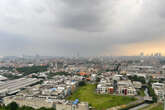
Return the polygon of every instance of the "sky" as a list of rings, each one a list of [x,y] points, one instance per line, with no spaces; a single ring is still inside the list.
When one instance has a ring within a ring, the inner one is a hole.
[[[75,56],[78,52],[80,56],[101,56],[103,55],[108,56],[137,55],[143,52],[146,54],[152,54],[150,53],[160,52],[165,55],[165,11],[165,0],[0,0],[0,56],[10,56],[33,55],[37,54],[47,56]]]

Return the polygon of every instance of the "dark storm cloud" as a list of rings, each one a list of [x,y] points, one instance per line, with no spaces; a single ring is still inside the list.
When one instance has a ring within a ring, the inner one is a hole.
[[[108,1],[101,2],[103,1],[97,0],[62,0],[62,1],[64,4],[64,9],[65,10],[61,11],[59,23],[64,27],[68,28],[72,28],[77,30],[86,31],[104,31],[104,30],[106,26],[106,22],[104,18],[105,12],[106,12],[106,8],[104,2],[106,3]],[[113,2],[110,4],[109,5],[110,8]]]
[[[106,53],[114,54],[118,49],[124,45],[141,43],[142,42],[148,42],[156,40],[161,40],[165,35],[165,6],[164,8],[165,0],[15,0],[14,2],[11,0],[2,0],[0,3],[0,30],[3,31],[8,32],[8,34],[3,35],[0,39],[6,42],[6,44],[0,44],[2,50],[4,48],[9,44],[11,48],[8,48],[8,50],[14,50],[14,48],[29,48],[35,50],[35,52],[33,51],[30,53],[38,53],[44,55],[70,55],[77,52],[85,56],[92,55],[98,55]],[[26,43],[26,39],[30,39],[30,43]],[[23,35],[19,39],[16,35]],[[9,33],[15,33],[14,35]]]
[[[129,9],[125,9],[128,7],[124,7],[124,8],[119,6],[119,2],[121,2],[121,0],[116,0],[118,1],[111,0],[111,2],[96,0],[94,3],[93,0],[86,0],[82,1],[72,0],[63,0],[61,1],[65,4],[64,7],[65,10],[61,11],[61,16],[59,16],[60,21],[59,23],[65,28],[70,28],[75,29],[81,31],[93,31],[98,32],[100,31],[105,32],[99,37],[106,37],[107,40],[117,43],[134,43],[138,42],[149,41],[155,39],[160,39],[158,38],[164,35],[163,27],[164,29],[164,15],[163,17],[164,12],[163,10],[164,8],[163,3],[164,5],[164,1],[152,1],[150,0],[138,2],[138,0],[134,3],[136,4],[130,4],[133,6]],[[134,5],[138,6],[139,4],[140,12],[137,12]],[[113,22],[122,22],[122,24],[116,24]],[[106,7],[105,3],[108,3],[109,7]],[[139,13],[136,15],[134,17],[134,13]],[[108,16],[108,20],[104,18]],[[120,27],[116,29],[112,29],[116,27]],[[124,2],[131,2],[128,0]],[[111,28],[108,30],[107,26]],[[133,10],[135,11],[131,13],[132,9]],[[108,36],[104,36],[105,33]],[[119,28],[122,27],[124,28]]]

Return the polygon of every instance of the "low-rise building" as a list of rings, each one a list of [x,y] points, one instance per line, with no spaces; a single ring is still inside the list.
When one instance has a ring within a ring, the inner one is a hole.
[[[138,81],[133,81],[133,86],[134,84],[135,89],[140,89],[142,87],[142,83]]]
[[[118,81],[117,84],[117,93],[121,95],[128,95],[132,96],[137,95],[136,90],[133,85],[131,81],[129,80],[121,80],[123,81]]]
[[[162,100],[164,99],[165,89],[165,84],[164,83],[160,83],[156,82],[158,83],[154,83],[152,84],[152,88],[153,88],[155,93],[158,97],[161,101]]]

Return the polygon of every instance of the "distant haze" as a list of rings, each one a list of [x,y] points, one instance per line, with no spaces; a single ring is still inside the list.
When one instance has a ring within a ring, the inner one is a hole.
[[[24,54],[31,55],[40,54],[40,55],[63,56],[72,56],[77,54],[78,52],[80,56],[88,56],[111,55],[136,55],[143,51],[146,54],[150,54],[156,52],[161,52],[165,55],[165,10],[165,0],[0,0],[0,56],[7,55],[20,55]]]

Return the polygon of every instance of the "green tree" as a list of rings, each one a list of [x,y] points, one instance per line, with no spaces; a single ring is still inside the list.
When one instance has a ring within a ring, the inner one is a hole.
[[[17,71],[24,74],[24,75],[28,75],[34,73],[42,72],[47,71],[48,66],[31,66],[33,67],[28,67],[16,68]]]
[[[56,110],[53,108],[47,108],[43,107],[39,109],[36,110]]]
[[[24,107],[21,107],[17,110],[36,110],[34,108],[26,106],[22,106]]]
[[[9,110],[18,110],[19,107],[17,103],[15,102],[13,102],[9,104],[6,108]]]
[[[79,84],[79,86],[85,86],[86,85],[85,81],[80,81]]]

